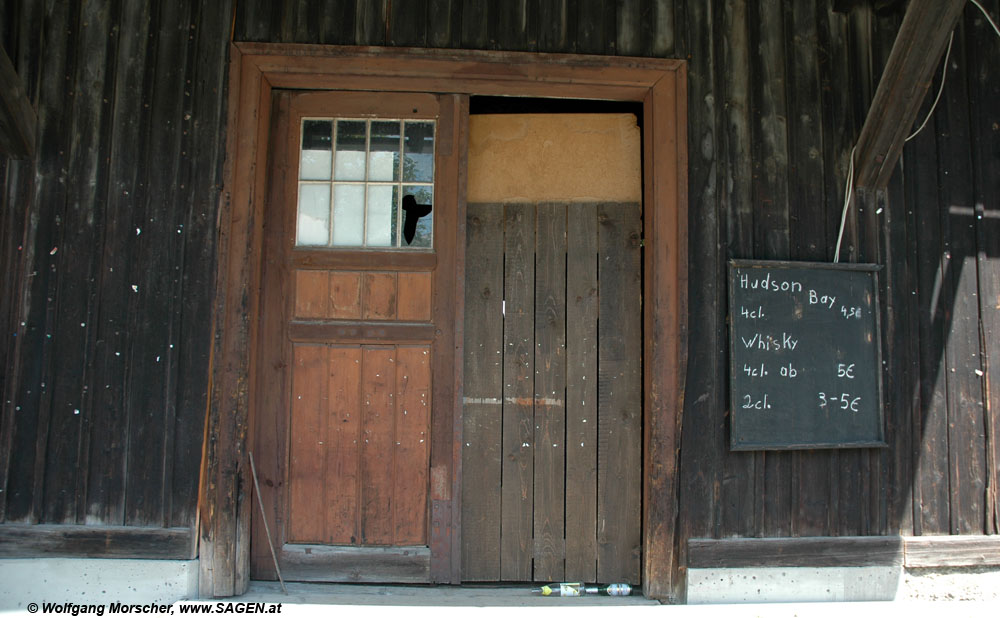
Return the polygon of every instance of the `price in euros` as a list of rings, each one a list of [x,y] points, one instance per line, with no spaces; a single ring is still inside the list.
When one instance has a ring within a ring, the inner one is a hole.
[[[847,363],[838,363],[837,372],[837,377],[840,378],[854,379],[855,377],[854,373],[855,363],[845,364]]]
[[[835,395],[828,395],[824,392],[818,392],[819,408],[826,408],[828,405],[832,407],[847,411],[848,410],[855,413],[859,411],[861,396],[852,397],[850,393],[842,393],[839,397]]]

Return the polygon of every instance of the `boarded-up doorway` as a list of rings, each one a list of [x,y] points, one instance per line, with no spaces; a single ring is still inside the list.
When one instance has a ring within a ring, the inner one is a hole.
[[[632,114],[473,115],[470,122],[465,314],[462,578],[467,581],[568,581],[640,583],[642,439],[641,174],[640,131]]]

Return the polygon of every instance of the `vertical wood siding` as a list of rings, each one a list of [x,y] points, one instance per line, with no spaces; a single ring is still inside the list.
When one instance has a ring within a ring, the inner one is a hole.
[[[850,152],[899,24],[899,13],[875,14],[863,2],[849,14],[833,12],[833,2],[634,0],[613,3],[582,0],[519,2],[340,0],[177,2],[106,0],[78,3],[0,0],[0,37],[38,113],[39,152],[33,161],[0,160],[4,183],[0,199],[0,364],[0,521],[185,526],[193,522],[205,407],[220,170],[223,154],[227,46],[231,30],[243,41],[443,47],[673,57],[689,60],[689,369],[685,393],[679,493],[683,537],[998,532],[1000,309],[1000,117],[993,31],[973,6],[959,23],[943,102],[925,131],[909,143],[886,195],[863,198],[849,217],[841,258],[883,263],[888,450],[785,453],[729,453],[727,443],[725,261],[731,257],[827,260],[833,257]],[[997,18],[1000,2],[987,0],[984,5]]]
[[[0,519],[6,522],[166,526],[193,525],[203,436],[215,254],[216,214],[223,156],[226,61],[230,6],[187,1],[158,3],[111,0],[77,3],[6,0],[0,3],[3,42],[27,88],[39,117],[39,149],[34,161],[5,161],[2,230],[3,331],[2,429],[0,444]]]

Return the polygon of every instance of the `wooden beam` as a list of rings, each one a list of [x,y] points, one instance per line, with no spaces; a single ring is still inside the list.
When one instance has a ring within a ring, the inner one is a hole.
[[[902,537],[875,536],[871,537],[829,537],[706,539],[689,539],[688,544],[688,568],[785,567],[889,566],[903,564],[903,541]]]
[[[35,145],[36,115],[26,93],[23,83],[17,74],[12,63],[4,50],[0,47],[0,153],[13,158],[29,158],[33,156]]]
[[[867,116],[857,144],[857,186],[880,190],[886,187],[923,100],[931,84],[943,51],[967,0],[910,0],[901,26]]]
[[[115,526],[51,525],[6,525],[0,525],[0,558],[69,557],[86,558],[194,559],[192,532],[191,528],[158,528]]]
[[[982,535],[905,537],[899,536],[764,538],[688,539],[688,568],[793,567],[882,566],[902,566],[910,568],[939,567],[1000,566],[1000,537]]]
[[[904,544],[904,565],[909,567],[1000,566],[1000,536],[956,536],[936,536],[906,537]]]

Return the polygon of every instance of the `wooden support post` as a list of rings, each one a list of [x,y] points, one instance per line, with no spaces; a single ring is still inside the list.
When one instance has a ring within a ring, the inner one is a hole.
[[[36,114],[28,98],[23,84],[5,51],[0,47],[0,153],[13,158],[30,158],[34,155],[36,124]]]
[[[951,32],[954,28],[965,4],[966,0],[911,0],[908,7],[860,135],[857,146],[857,186],[875,189],[885,188],[902,151],[902,147],[930,85]]]

